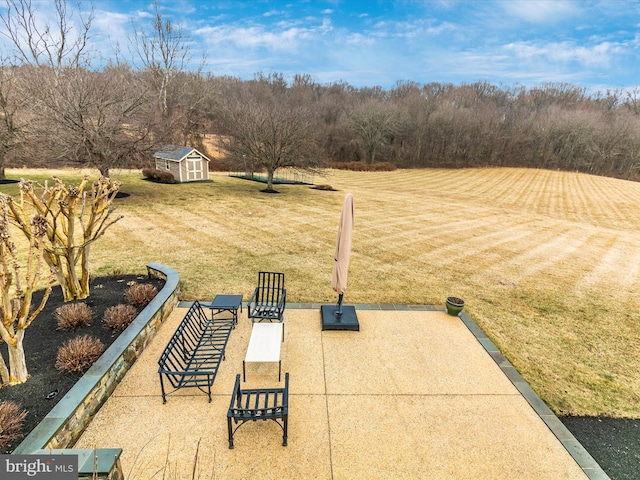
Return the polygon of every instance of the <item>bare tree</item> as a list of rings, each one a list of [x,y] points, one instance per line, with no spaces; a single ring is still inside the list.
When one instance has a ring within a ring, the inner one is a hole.
[[[594,173],[615,176],[621,176],[624,172],[629,170],[625,160],[625,150],[630,143],[631,124],[624,119],[617,116],[603,115],[599,118],[593,113],[594,120],[597,120],[597,128],[593,134],[587,138],[590,143],[591,151],[595,158],[595,164]]]
[[[91,55],[87,47],[92,16],[82,17],[78,10],[68,10],[65,0],[55,0],[56,16],[52,23],[46,22],[42,28],[42,21],[30,0],[7,0],[7,9],[1,20],[7,30],[3,33],[13,42],[13,50],[16,61],[33,68],[28,75],[30,107],[35,113],[30,128],[31,142],[51,158],[80,163],[86,166],[98,168],[103,176],[108,176],[110,167],[128,165],[151,150],[150,117],[141,115],[146,100],[144,87],[139,78],[127,66],[109,65],[100,72],[89,70]],[[80,16],[79,28],[75,29],[73,19]]]
[[[90,247],[109,227],[122,218],[122,216],[112,216],[115,209],[112,204],[121,184],[104,177],[90,184],[86,175],[78,186],[66,186],[59,177],[54,177],[54,184],[41,186],[32,181],[22,180],[20,184],[20,201],[8,200],[8,216],[22,231],[29,240],[34,240],[29,221],[34,211],[44,222],[45,236],[41,243],[44,250],[44,258],[55,272],[62,289],[65,301],[84,299],[89,296],[89,257]]]
[[[318,155],[315,138],[316,125],[309,110],[303,107],[291,107],[283,103],[273,102],[253,103],[236,102],[226,109],[228,123],[232,134],[224,140],[224,147],[230,156],[244,160],[253,166],[266,169],[267,175],[267,191],[273,191],[273,179],[275,171],[280,168],[289,167],[301,169],[313,169],[318,163]]]
[[[369,163],[374,163],[377,155],[385,146],[392,141],[394,137],[400,133],[403,128],[404,123],[402,117],[397,109],[393,105],[383,103],[377,100],[370,100],[348,112],[346,119],[348,127],[361,139],[365,154],[366,161]]]
[[[636,87],[626,92],[626,97],[624,101],[624,104],[628,110],[637,116],[640,116],[640,87]]]
[[[192,72],[179,74],[173,83],[176,91],[169,93],[173,104],[171,108],[171,119],[170,123],[173,134],[167,134],[162,137],[170,143],[178,143],[184,146],[192,144],[203,148],[203,140],[210,127],[212,117],[217,108],[217,97],[216,84],[211,76],[202,74],[198,72]]]
[[[181,27],[162,15],[158,3],[153,1],[154,16],[148,27],[136,27],[134,37],[130,42],[131,49],[142,65],[141,72],[148,84],[148,89],[156,98],[152,110],[155,117],[154,126],[154,137],[157,144],[186,144],[192,142],[202,147],[203,132],[207,118],[213,109],[213,100],[215,96],[215,85],[208,76],[202,74],[205,56],[194,71],[188,71],[192,60],[191,43],[189,35]]]
[[[103,177],[109,177],[110,168],[130,165],[152,150],[152,124],[144,109],[146,100],[144,87],[137,76],[126,66],[109,66],[101,72],[95,72],[80,68],[63,69],[58,77],[48,76],[45,71],[36,82],[42,85],[40,99],[46,114],[34,127],[34,137],[40,141],[43,149],[51,156],[98,169]]]
[[[23,343],[25,332],[44,307],[49,296],[55,277],[51,274],[43,296],[36,308],[31,310],[33,293],[41,280],[44,252],[44,246],[47,228],[45,219],[37,213],[28,219],[28,224],[23,227],[29,231],[29,246],[26,256],[26,265],[22,265],[18,249],[12,240],[10,229],[10,211],[11,197],[0,195],[0,296],[2,317],[0,321],[0,336],[8,346],[9,368],[7,368],[4,358],[0,354],[0,384],[23,384],[29,377]]]
[[[185,70],[191,58],[188,35],[184,33],[181,27],[173,24],[169,19],[163,18],[157,2],[155,0],[153,4],[155,15],[149,31],[142,28],[136,28],[133,43],[133,49],[149,74],[158,98],[158,103],[163,116],[167,117],[169,113],[168,93],[170,85],[176,76]]]
[[[18,148],[21,144],[24,138],[25,132],[25,128],[24,118],[20,118],[20,110],[23,108],[27,98],[20,90],[20,85],[17,79],[18,73],[15,68],[4,64],[0,66],[0,180],[6,180],[5,169],[5,159],[8,153]]]
[[[6,9],[0,20],[5,27],[0,33],[9,39],[14,48],[17,63],[51,67],[57,75],[65,67],[75,67],[84,66],[89,58],[87,49],[90,29],[93,18],[93,12],[86,17],[80,15],[80,6],[79,1],[76,9],[68,10],[66,0],[54,0],[56,13],[53,26],[49,21],[41,22],[31,0],[5,0]],[[79,30],[76,31],[74,19],[77,14]]]

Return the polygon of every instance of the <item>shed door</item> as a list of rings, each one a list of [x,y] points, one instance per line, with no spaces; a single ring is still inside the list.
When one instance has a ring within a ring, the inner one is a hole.
[[[202,159],[198,158],[186,158],[186,180],[189,181],[198,180],[202,180],[203,178],[202,163]]]

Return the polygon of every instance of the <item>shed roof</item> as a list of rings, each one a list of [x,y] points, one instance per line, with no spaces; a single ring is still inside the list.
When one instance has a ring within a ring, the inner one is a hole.
[[[194,151],[204,158],[205,160],[210,161],[207,157],[192,147],[167,145],[162,150],[154,153],[154,157],[176,161],[180,161],[186,157]]]

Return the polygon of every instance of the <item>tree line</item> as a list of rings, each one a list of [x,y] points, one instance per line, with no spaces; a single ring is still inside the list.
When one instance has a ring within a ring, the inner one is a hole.
[[[30,0],[6,0],[1,32],[11,47],[1,57],[0,74],[0,176],[4,176],[4,166],[53,167],[63,165],[91,166],[107,177],[111,168],[141,168],[149,165],[154,151],[165,145],[191,145],[208,155],[208,138],[218,138],[227,157],[214,164],[217,168],[265,169],[269,175],[281,167],[312,169],[324,166],[359,165],[365,169],[388,163],[400,168],[509,166],[567,170],[637,180],[640,167],[640,89],[594,92],[568,83],[549,83],[534,87],[495,85],[485,81],[459,84],[400,81],[392,88],[355,87],[341,81],[321,85],[310,75],[257,74],[250,80],[203,72],[203,68],[187,69],[193,63],[189,35],[161,14],[156,4],[154,20],[138,28],[126,46],[137,61],[125,62],[116,54],[102,68],[90,68],[96,56],[89,48],[92,14],[82,17],[79,8],[69,8],[65,0],[55,0],[57,17],[43,27]]]

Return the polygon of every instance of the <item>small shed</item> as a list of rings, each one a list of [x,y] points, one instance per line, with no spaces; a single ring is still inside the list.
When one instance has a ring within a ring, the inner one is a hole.
[[[204,155],[194,148],[169,145],[154,154],[156,169],[172,173],[176,181],[181,183],[184,182],[209,180],[209,164],[210,160]]]

